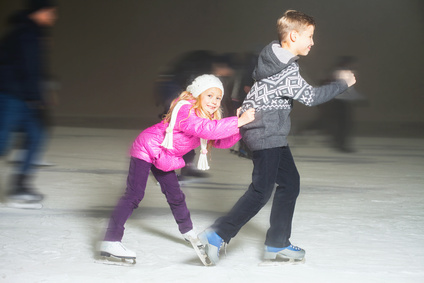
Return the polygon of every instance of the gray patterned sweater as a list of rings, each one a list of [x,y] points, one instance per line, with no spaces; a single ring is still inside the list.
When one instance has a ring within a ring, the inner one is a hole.
[[[278,41],[273,41],[262,50],[259,56],[257,64],[252,76],[255,81],[242,106],[241,113],[252,107],[256,110],[254,121],[241,127],[241,132],[243,139],[251,150],[259,150],[277,147],[287,146],[287,137],[290,131],[291,126],[290,115],[293,105],[293,100],[296,100],[307,106],[314,106],[328,101],[345,91],[348,87],[345,81],[336,81],[326,85],[318,87],[314,87],[310,85],[301,77],[297,61],[298,57],[282,47]]]

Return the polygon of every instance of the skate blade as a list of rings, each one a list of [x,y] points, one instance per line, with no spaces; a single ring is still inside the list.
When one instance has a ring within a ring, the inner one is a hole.
[[[183,180],[179,180],[178,182],[180,186],[183,186],[192,184],[197,183],[204,183],[208,181],[205,179],[209,179],[206,177],[190,177],[189,179]]]
[[[8,202],[7,201],[6,206],[10,208],[29,209],[40,209],[44,206],[41,203],[37,202]]]
[[[96,263],[100,263],[108,265],[128,266],[134,266],[136,263],[136,258],[126,258],[116,257],[112,255],[101,253],[101,255],[97,258],[95,260]]]
[[[274,260],[265,260],[260,263],[259,262],[259,266],[276,266],[289,265],[293,265],[304,264],[305,262],[305,258],[301,259],[282,258],[278,258]]]
[[[190,239],[190,242],[195,251],[197,255],[201,261],[205,266],[212,266],[213,264],[212,262],[207,255],[204,249],[204,246],[198,247],[200,246],[197,246],[196,242]]]
[[[11,202],[31,202],[29,203],[36,202],[41,202],[44,198],[44,196],[40,196],[28,195],[23,194],[21,195],[11,195],[7,197],[7,200]]]

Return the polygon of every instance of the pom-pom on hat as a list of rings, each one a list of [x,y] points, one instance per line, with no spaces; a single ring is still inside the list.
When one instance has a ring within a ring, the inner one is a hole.
[[[206,90],[213,87],[219,88],[222,92],[222,95],[224,95],[224,90],[223,85],[219,78],[213,75],[209,74],[205,74],[197,77],[194,80],[187,88],[186,91],[190,92],[193,96],[194,97],[196,98],[202,93]]]

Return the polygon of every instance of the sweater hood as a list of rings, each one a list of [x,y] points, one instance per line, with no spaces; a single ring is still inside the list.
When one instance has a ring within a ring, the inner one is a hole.
[[[252,78],[257,81],[271,76],[280,72],[288,66],[294,61],[298,60],[299,57],[294,55],[289,51],[281,47],[279,41],[273,41],[264,48],[259,55],[258,61],[252,75]]]

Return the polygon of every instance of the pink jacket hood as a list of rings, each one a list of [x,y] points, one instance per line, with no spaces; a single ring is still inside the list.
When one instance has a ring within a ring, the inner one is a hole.
[[[241,137],[238,126],[238,118],[234,116],[218,120],[210,120],[205,118],[197,117],[191,105],[183,105],[179,110],[173,132],[173,149],[162,148],[161,144],[164,140],[168,123],[161,122],[146,129],[136,138],[130,150],[130,155],[150,163],[162,171],[169,171],[178,169],[184,167],[185,163],[182,156],[200,145],[200,138],[215,141],[214,147],[221,148],[228,148],[234,145]]]

